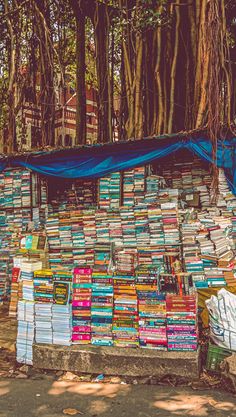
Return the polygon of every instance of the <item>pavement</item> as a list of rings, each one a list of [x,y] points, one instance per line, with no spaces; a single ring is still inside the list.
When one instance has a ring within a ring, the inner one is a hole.
[[[231,417],[236,416],[236,396],[215,390],[194,391],[189,387],[165,387],[145,385],[111,384],[61,381],[47,380],[1,379],[0,384],[0,417],[63,417],[67,415],[74,415],[88,417],[169,417],[187,416],[198,417]]]

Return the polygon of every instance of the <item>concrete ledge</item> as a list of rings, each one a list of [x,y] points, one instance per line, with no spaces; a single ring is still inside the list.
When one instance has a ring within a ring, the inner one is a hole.
[[[122,375],[138,377],[139,376],[152,376],[161,377],[168,375],[183,377],[187,379],[192,380],[199,377],[200,365],[200,351],[194,352],[165,352],[156,350],[124,348],[107,347],[83,346],[75,345],[67,347],[56,345],[35,344],[33,347],[33,362],[35,367],[41,369],[60,370],[93,374]]]

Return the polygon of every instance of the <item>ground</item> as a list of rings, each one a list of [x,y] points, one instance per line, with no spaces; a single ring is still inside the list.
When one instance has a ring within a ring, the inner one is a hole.
[[[236,397],[216,390],[195,392],[190,388],[184,388],[162,387],[146,385],[107,384],[99,383],[80,383],[60,381],[40,380],[17,380],[5,379],[0,381],[0,417],[64,417],[67,409],[77,410],[77,416],[83,415],[87,417],[152,417],[156,416],[167,417],[182,416],[203,417],[208,416],[227,417],[236,416]]]

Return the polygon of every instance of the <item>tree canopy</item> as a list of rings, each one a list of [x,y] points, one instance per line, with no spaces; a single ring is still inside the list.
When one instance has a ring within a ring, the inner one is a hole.
[[[86,144],[86,85],[91,85],[97,90],[98,120],[97,142],[112,142],[114,135],[114,97],[119,97],[118,128],[119,139],[137,138],[207,127],[216,153],[216,139],[221,133],[221,125],[230,127],[235,117],[236,95],[236,6],[232,0],[43,0],[0,0],[0,27],[1,31],[0,48],[0,137],[3,151],[8,153],[21,149],[21,138],[17,134],[17,126],[21,121],[18,114],[24,100],[37,105],[41,111],[41,133],[39,146],[55,146],[55,110],[58,103],[58,88],[64,91],[68,83],[76,91],[77,103],[76,138],[77,144]]]

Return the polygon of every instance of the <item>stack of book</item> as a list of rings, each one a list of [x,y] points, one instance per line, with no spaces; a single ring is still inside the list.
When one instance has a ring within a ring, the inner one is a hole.
[[[234,216],[232,218],[232,237],[234,244],[235,248],[236,246],[236,217],[234,212]]]
[[[53,344],[64,345],[70,345],[71,343],[72,325],[72,308],[71,304],[65,305],[53,304],[52,307],[52,340]]]
[[[146,204],[141,204],[143,205],[138,205],[133,208],[134,212],[135,229],[136,239],[136,246],[142,246],[140,247],[150,246],[150,235],[148,219],[148,208]]]
[[[228,211],[234,211],[236,208],[236,198],[234,194],[232,192],[229,187],[228,181],[227,180],[223,169],[219,169],[219,193],[220,195],[223,199],[226,205]],[[219,206],[219,201],[218,199],[217,206]]]
[[[91,308],[92,286],[92,269],[87,267],[79,267],[74,269],[73,280],[72,308],[72,342],[78,344],[89,344],[91,341]]]
[[[54,304],[62,305],[66,305],[70,303],[71,299],[72,289],[72,274],[71,272],[63,271],[54,271],[53,276],[53,283],[54,289],[53,300]]]
[[[100,178],[99,183],[99,207],[104,209],[113,208],[119,207],[120,203],[120,192],[121,186],[120,182],[121,180],[121,176],[120,172],[114,172],[104,177]]]
[[[22,285],[23,299],[30,301],[34,301],[34,273],[37,269],[42,268],[42,262],[38,261],[34,262],[32,261],[22,260],[21,264],[20,279],[22,281]]]
[[[134,219],[134,213],[132,208],[122,207],[120,210],[121,221],[122,231],[123,241],[123,245],[126,247],[137,247],[136,240],[135,226]]]
[[[57,268],[55,269],[61,268],[61,262],[62,264],[61,255],[60,241],[59,234],[59,218],[58,213],[54,214],[50,213],[46,221],[46,231],[49,247],[49,258],[50,268],[53,269]]]
[[[123,237],[122,224],[121,219],[120,210],[117,210],[113,209],[108,212],[108,236],[106,240],[105,239],[103,240],[108,242],[106,243],[112,243],[114,242],[116,246],[122,246],[123,244]],[[104,217],[105,213],[103,213]],[[98,225],[95,226],[98,227]]]
[[[145,202],[152,204],[152,203],[156,204],[158,198],[158,194],[160,185],[160,181],[161,179],[159,176],[155,175],[150,175],[146,177],[146,185]]]
[[[143,348],[152,348],[160,350],[167,350],[166,321],[166,309],[165,296],[157,293],[157,284],[158,272],[156,268],[150,267],[140,267],[136,269],[136,288],[138,299],[139,329],[139,345]]]
[[[96,210],[84,210],[83,213],[83,225],[84,229],[85,245],[86,248],[93,248],[96,241],[97,236],[96,233],[95,211]]]
[[[12,273],[11,292],[10,299],[9,312],[9,316],[14,317],[16,317],[17,313],[17,307],[19,296],[19,282],[20,272],[20,268],[14,267],[12,269]]]
[[[1,185],[2,197],[1,201],[2,205],[8,208],[30,207],[31,203],[31,175],[30,171],[21,169],[5,170],[0,179]]]
[[[36,302],[35,305],[35,342],[39,344],[41,343],[46,344],[52,344],[53,340],[52,323],[52,303],[48,302]]]
[[[109,245],[96,245],[95,250],[95,258],[92,276],[92,297],[91,316],[92,344],[109,346],[113,345],[112,334],[113,299],[113,287],[112,274],[108,273],[109,269],[111,250]]]
[[[165,237],[163,227],[163,215],[162,210],[158,207],[153,206],[149,206],[148,209],[148,219],[150,238],[150,246],[160,246],[165,244]]]
[[[224,272],[223,270],[216,267],[217,268],[209,268],[205,270],[205,273],[206,281],[208,285],[208,287],[220,287],[225,286],[227,285],[225,279]]]
[[[118,347],[138,347],[139,343],[138,338],[138,312],[137,295],[135,285],[135,277],[126,275],[118,275],[113,277],[114,289],[114,300],[113,323],[113,333],[114,345]]]
[[[126,248],[122,249],[118,247],[115,250],[115,266],[117,274],[134,275],[135,269],[137,265],[137,249],[132,249]]]
[[[34,300],[40,303],[52,303],[53,301],[54,292],[53,279],[53,271],[51,270],[38,270],[34,272]]]
[[[33,364],[33,348],[32,348],[34,340],[34,302],[24,301],[26,300],[19,300],[18,303],[18,314],[17,318],[18,322],[17,330],[16,351],[16,356],[17,362],[26,364],[31,365]]]
[[[3,303],[3,302],[7,296],[8,292],[9,284],[9,252],[5,250],[0,250],[0,304]]]
[[[109,223],[109,212],[105,210],[97,210],[96,214],[95,212],[96,233],[96,240],[99,244],[101,242],[105,242],[109,243],[110,233],[109,235],[110,230]]]
[[[195,288],[204,288],[208,286],[205,277],[204,268],[204,264],[200,254],[200,246],[197,240],[198,231],[200,228],[200,223],[197,221],[191,221],[187,222],[183,222],[181,227],[182,237],[182,248],[183,262],[184,270],[192,276],[193,284]]]
[[[172,245],[172,246],[180,244],[180,240],[178,222],[178,207],[176,203],[163,203],[165,204],[161,204],[162,215],[163,219],[163,228],[165,241],[165,245]]]
[[[210,238],[214,244],[215,246],[215,252],[217,257],[220,258],[228,258],[229,260],[233,258],[232,245],[231,241],[227,235],[228,229],[227,231],[227,226],[224,230],[222,227],[218,226],[211,230],[210,231]]]
[[[173,351],[192,351],[197,350],[198,344],[197,316],[197,311],[196,296],[179,296],[167,295],[166,299],[167,319],[167,328],[168,350]]]
[[[124,206],[133,206],[143,200],[144,198],[145,185],[146,169],[145,167],[138,167],[124,172],[123,177],[123,202]]]

